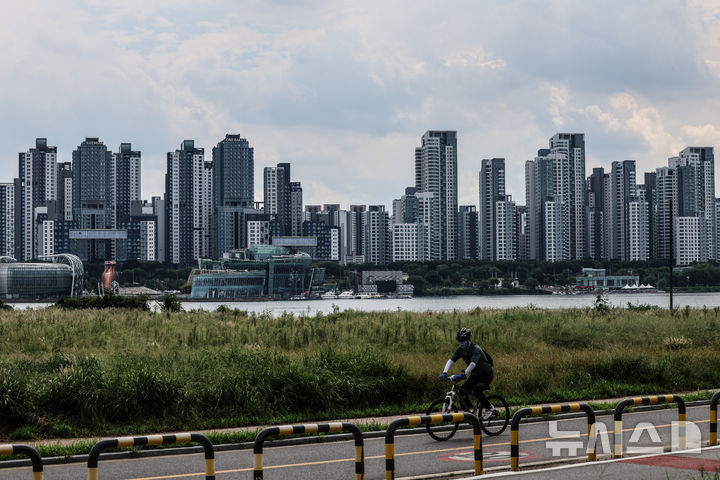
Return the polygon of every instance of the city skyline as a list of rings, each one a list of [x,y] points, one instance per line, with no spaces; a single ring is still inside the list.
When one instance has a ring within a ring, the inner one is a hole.
[[[0,249],[22,260],[69,251],[83,260],[154,260],[187,265],[204,258],[215,258],[260,243],[300,248],[315,259],[384,265],[394,259],[425,261],[476,258],[483,260],[542,260],[552,262],[583,259],[632,261],[670,258],[671,241],[678,266],[718,259],[720,199],[715,197],[714,147],[686,147],[654,172],[644,172],[639,184],[635,160],[615,161],[607,175],[601,166],[586,177],[585,134],[556,132],[525,166],[526,205],[518,205],[505,190],[505,158],[484,159],[478,175],[479,205],[458,205],[457,131],[427,130],[415,150],[415,187],[405,187],[405,194],[392,202],[392,216],[384,205],[350,205],[348,211],[334,203],[304,204],[302,182],[293,181],[290,162],[263,168],[263,203],[253,201],[254,147],[238,134],[228,134],[212,150],[212,161],[193,140],[184,140],[176,151],[167,153],[166,194],[147,200],[140,199],[142,152],[123,142],[115,153],[96,137],[87,137],[73,152],[73,163],[57,162],[57,148],[37,137],[34,148],[18,154],[18,176],[13,183],[0,184]],[[673,231],[673,242],[665,234]]]
[[[72,150],[87,136],[98,137],[113,151],[127,141],[143,154],[142,199],[163,194],[166,153],[188,138],[207,152],[230,131],[249,139],[255,149],[255,201],[262,190],[261,167],[292,162],[294,177],[303,182],[305,203],[389,204],[414,182],[408,167],[419,134],[429,129],[458,131],[458,204],[477,204],[476,178],[483,158],[506,158],[506,191],[520,204],[524,196],[524,161],[534,158],[537,146],[546,143],[548,132],[584,132],[587,138],[586,165],[611,171],[611,161],[637,160],[637,172],[651,172],[686,146],[720,146],[720,125],[712,114],[720,104],[720,25],[716,2],[665,3],[649,2],[589,4],[506,2],[499,4],[457,2],[450,8],[424,2],[347,4],[310,1],[297,5],[271,2],[247,5],[239,13],[234,2],[216,1],[197,6],[188,2],[18,3],[7,6],[8,24],[0,36],[11,47],[0,53],[4,66],[1,79],[0,182],[12,182],[17,156],[39,136],[58,148],[58,161],[70,163]]]

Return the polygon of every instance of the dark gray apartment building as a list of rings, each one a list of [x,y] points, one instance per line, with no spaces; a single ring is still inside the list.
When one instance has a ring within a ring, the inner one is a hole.
[[[75,252],[82,260],[93,262],[114,259],[113,240],[120,238],[107,230],[114,229],[114,187],[113,155],[97,137],[87,137],[72,153],[73,186],[73,213],[78,229],[72,237]]]
[[[224,252],[247,247],[247,233],[245,229],[245,215],[248,210],[255,212],[254,205],[254,149],[249,146],[249,142],[239,135],[228,134],[213,149],[213,222],[212,231],[214,236],[213,247],[213,258],[220,258]]]

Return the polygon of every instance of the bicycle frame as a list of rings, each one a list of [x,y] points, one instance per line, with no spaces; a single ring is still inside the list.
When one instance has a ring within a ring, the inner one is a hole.
[[[462,410],[471,411],[475,412],[476,408],[472,404],[471,400],[468,398],[469,405],[466,405],[463,396],[458,394],[455,389],[458,384],[456,381],[452,381],[452,385],[450,391],[446,392],[445,399],[449,401],[449,405],[452,406],[455,398],[457,395],[459,405]]]

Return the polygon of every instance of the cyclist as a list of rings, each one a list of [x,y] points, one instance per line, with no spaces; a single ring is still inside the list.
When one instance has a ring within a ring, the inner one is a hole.
[[[454,375],[450,378],[455,381],[467,378],[459,391],[464,405],[470,405],[468,396],[471,392],[480,402],[484,410],[482,419],[486,420],[498,416],[497,410],[490,403],[482,391],[488,390],[494,377],[493,367],[485,353],[480,346],[470,341],[472,334],[471,329],[463,327],[457,330],[456,336],[459,346],[447,362],[443,371],[439,378],[443,381],[448,380],[448,372],[454,363],[462,357],[468,367],[460,374]]]

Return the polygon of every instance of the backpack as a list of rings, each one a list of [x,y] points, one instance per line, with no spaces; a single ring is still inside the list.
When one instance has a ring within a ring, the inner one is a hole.
[[[493,359],[489,353],[484,349],[482,349],[487,359],[488,363],[492,366],[494,366],[494,362]]]

